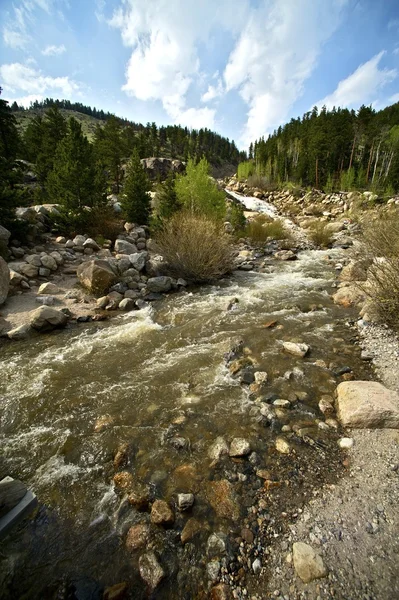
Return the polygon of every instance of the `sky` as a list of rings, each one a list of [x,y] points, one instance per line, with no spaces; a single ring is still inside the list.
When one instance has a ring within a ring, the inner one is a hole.
[[[155,122],[159,125],[178,124],[192,128],[207,127],[235,141],[240,149],[247,149],[250,142],[273,132],[277,127],[317,106],[358,108],[363,104],[379,109],[399,101],[399,0],[0,0],[0,84],[3,98],[28,107],[32,100],[50,97],[81,102],[138,122]]]

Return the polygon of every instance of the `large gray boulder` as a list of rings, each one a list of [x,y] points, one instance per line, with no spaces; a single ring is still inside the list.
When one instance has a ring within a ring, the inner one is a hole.
[[[9,289],[10,279],[10,271],[8,266],[4,259],[0,256],[0,306],[4,303],[7,297]]]
[[[77,275],[81,284],[93,293],[102,294],[107,291],[112,284],[116,281],[116,275],[107,261],[99,259],[88,261],[78,266]]]
[[[68,320],[66,315],[60,311],[48,306],[41,306],[29,314],[29,323],[31,327],[37,331],[43,332],[50,331],[57,328],[61,328],[65,326]]]
[[[129,256],[129,257],[131,265],[138,271],[142,271],[143,270],[145,265],[148,258],[148,252],[144,251],[141,252],[134,253]]]
[[[165,276],[158,276],[160,277],[155,277],[148,279],[147,283],[147,287],[150,292],[154,293],[158,293],[167,292],[171,290],[172,284],[172,278]]]
[[[7,245],[11,234],[7,229],[0,225],[0,245]]]
[[[133,244],[125,240],[117,239],[115,242],[115,246],[114,248],[116,253],[122,254],[131,255],[137,252],[137,247]]]
[[[355,428],[399,428],[399,394],[386,388],[381,384],[377,382],[363,381],[349,381],[340,383],[337,388],[337,396],[336,403],[337,413],[342,425]]]
[[[166,158],[150,157],[150,158],[141,159],[141,163],[150,179],[153,180],[161,179],[165,179],[170,172],[179,173],[183,173],[185,170],[185,164],[181,161],[177,160],[173,160]]]

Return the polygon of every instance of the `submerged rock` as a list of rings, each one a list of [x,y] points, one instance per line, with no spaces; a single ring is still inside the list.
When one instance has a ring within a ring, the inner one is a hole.
[[[188,542],[202,530],[203,526],[198,520],[194,518],[190,518],[185,525],[181,534],[181,541],[183,545]]]
[[[149,537],[149,527],[146,523],[142,523],[133,526],[129,529],[127,534],[125,543],[126,547],[129,551],[134,551],[146,545]]]
[[[238,520],[240,513],[238,502],[232,484],[225,480],[221,480],[219,481],[211,481],[207,483],[206,492],[207,498],[218,517],[229,519],[234,521]]]
[[[142,555],[139,560],[139,569],[140,575],[147,585],[151,594],[155,590],[166,575],[165,571],[160,564],[156,555],[152,550]]]

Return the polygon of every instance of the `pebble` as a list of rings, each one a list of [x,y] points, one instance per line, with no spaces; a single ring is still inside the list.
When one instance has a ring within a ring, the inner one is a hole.
[[[342,438],[338,440],[338,444],[341,449],[348,449],[352,447],[354,443],[354,440],[351,438]]]

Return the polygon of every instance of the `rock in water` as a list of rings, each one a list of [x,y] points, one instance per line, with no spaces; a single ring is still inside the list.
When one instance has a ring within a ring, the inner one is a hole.
[[[132,526],[128,531],[125,543],[126,547],[129,551],[134,551],[146,545],[149,537],[149,526],[144,523],[139,523],[139,524]]]
[[[10,271],[8,266],[4,259],[0,256],[0,306],[4,303],[7,297],[9,289]]]
[[[251,445],[246,439],[242,438],[234,438],[231,443],[229,454],[232,457],[240,457],[248,455],[251,451]]]
[[[152,506],[151,513],[151,519],[152,523],[166,526],[173,524],[174,520],[174,514],[168,503],[162,500],[155,500]]]
[[[218,481],[209,481],[206,487],[206,494],[209,502],[218,517],[229,519],[234,521],[238,520],[240,514],[240,510],[232,484],[226,480],[220,480]]]
[[[38,331],[43,332],[50,331],[57,328],[61,328],[66,325],[68,318],[64,313],[49,306],[43,306],[29,313],[29,323],[32,328]]]
[[[363,381],[349,381],[338,384],[337,391],[337,398],[336,403],[338,416],[341,422],[344,426],[357,428],[399,428],[399,394],[386,388],[381,384],[377,382]]]
[[[304,583],[307,583],[315,579],[325,577],[327,574],[327,570],[320,555],[316,553],[314,549],[308,544],[301,542],[293,543],[293,559],[295,571]]]
[[[165,576],[165,572],[162,567],[158,561],[157,557],[153,551],[151,551],[142,555],[139,560],[139,567],[140,575],[147,585],[151,594],[157,587]]]
[[[304,343],[283,342],[283,348],[285,352],[302,358],[306,356],[310,349],[308,345]]]
[[[108,262],[104,260],[97,259],[83,263],[77,268],[77,275],[81,284],[92,292],[100,294],[106,292],[111,285],[115,282],[116,276]]]

